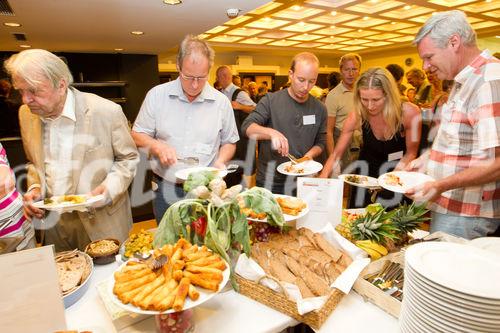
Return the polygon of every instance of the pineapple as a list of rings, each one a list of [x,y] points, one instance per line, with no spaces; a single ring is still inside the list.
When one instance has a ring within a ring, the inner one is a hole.
[[[350,241],[353,242],[354,239],[351,233],[351,224],[358,218],[364,215],[358,214],[352,214],[348,212],[345,210],[343,210],[342,213],[341,223],[336,226],[335,228],[337,232],[345,238]]]
[[[405,203],[393,211],[394,213],[391,218],[392,222],[398,229],[396,233],[397,237],[396,242],[397,245],[405,244],[408,240],[408,233],[410,233],[417,228],[422,223],[429,220],[430,218],[424,216],[428,211],[425,207],[425,205],[417,205],[413,201],[409,206]]]
[[[369,240],[382,245],[386,243],[386,239],[395,239],[396,237],[395,233],[398,230],[391,220],[393,212],[389,213],[382,209],[374,213],[368,213],[364,216],[358,218],[351,223],[350,229],[352,236],[355,240]]]

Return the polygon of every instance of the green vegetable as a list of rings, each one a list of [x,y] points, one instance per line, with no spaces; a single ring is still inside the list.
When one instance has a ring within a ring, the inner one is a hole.
[[[243,192],[238,196],[240,200],[244,200],[243,206],[251,209],[257,213],[267,213],[267,222],[271,225],[276,226],[282,228],[285,223],[284,217],[280,207],[273,195],[270,191],[264,188],[258,187],[254,187]]]
[[[183,187],[184,191],[189,192],[199,186],[208,186],[210,182],[211,181],[217,177],[217,171],[209,171],[205,170],[205,171],[194,172],[190,173],[187,179],[184,183]]]
[[[181,237],[185,238],[193,244],[205,245],[213,251],[217,253],[229,263],[232,253],[239,253],[242,249],[249,257],[250,253],[250,240],[248,226],[245,216],[241,213],[238,205],[236,201],[224,202],[218,206],[208,200],[194,199],[187,199],[176,202],[168,208],[159,225],[153,242],[154,248],[161,247],[166,244],[173,244]],[[206,218],[207,223],[204,237],[196,232],[190,232],[198,222],[200,218]],[[231,279],[233,287],[237,288],[232,271],[231,266]],[[190,228],[186,228],[189,224]]]

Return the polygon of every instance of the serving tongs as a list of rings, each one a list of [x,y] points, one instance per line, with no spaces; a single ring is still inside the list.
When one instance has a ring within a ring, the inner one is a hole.
[[[186,157],[182,158],[177,158],[177,161],[184,163],[188,165],[199,165],[199,158],[197,157]]]
[[[311,159],[310,158],[306,156],[302,157],[303,158],[298,158],[294,156],[289,153],[287,155],[288,159],[292,162],[293,165],[302,163],[307,161]]]
[[[144,253],[136,252],[135,254],[134,252],[134,257],[148,266],[152,271],[159,269],[164,266],[167,262],[168,261],[168,257],[163,254],[158,255],[160,256],[155,256],[150,253]]]

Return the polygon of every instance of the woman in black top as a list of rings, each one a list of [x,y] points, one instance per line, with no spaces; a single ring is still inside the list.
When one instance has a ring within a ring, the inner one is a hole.
[[[361,127],[363,134],[363,145],[361,149],[359,159],[356,163],[356,167],[350,166],[350,170],[359,169],[357,173],[377,178],[380,175],[394,169],[398,170],[402,169],[417,156],[421,132],[421,116],[419,108],[410,102],[401,102],[399,92],[395,81],[388,71],[380,67],[375,67],[369,69],[360,76],[355,84],[354,93],[354,112],[350,112],[344,124],[341,135],[326,163],[321,174],[325,178],[340,171],[339,160],[344,152],[349,146],[354,130]],[[366,193],[363,201],[357,203],[351,200],[351,206],[364,206],[371,201]],[[395,197],[391,192],[379,193],[379,197],[389,199]],[[384,201],[384,206],[391,206],[398,202],[400,198],[396,198],[392,204]]]

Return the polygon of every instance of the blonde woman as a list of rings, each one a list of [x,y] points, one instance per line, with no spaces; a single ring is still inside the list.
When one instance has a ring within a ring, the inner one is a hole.
[[[391,75],[387,70],[380,67],[375,67],[369,69],[359,77],[355,84],[354,91],[354,110],[349,113],[338,141],[335,145],[333,153],[329,157],[320,176],[325,178],[331,176],[335,168],[337,173],[339,161],[344,152],[350,144],[355,129],[361,128],[363,135],[363,145],[361,149],[358,164],[361,168],[361,173],[376,177],[394,168],[401,169],[417,156],[421,132],[421,117],[419,107],[409,102],[401,102],[400,95],[396,83]]]

